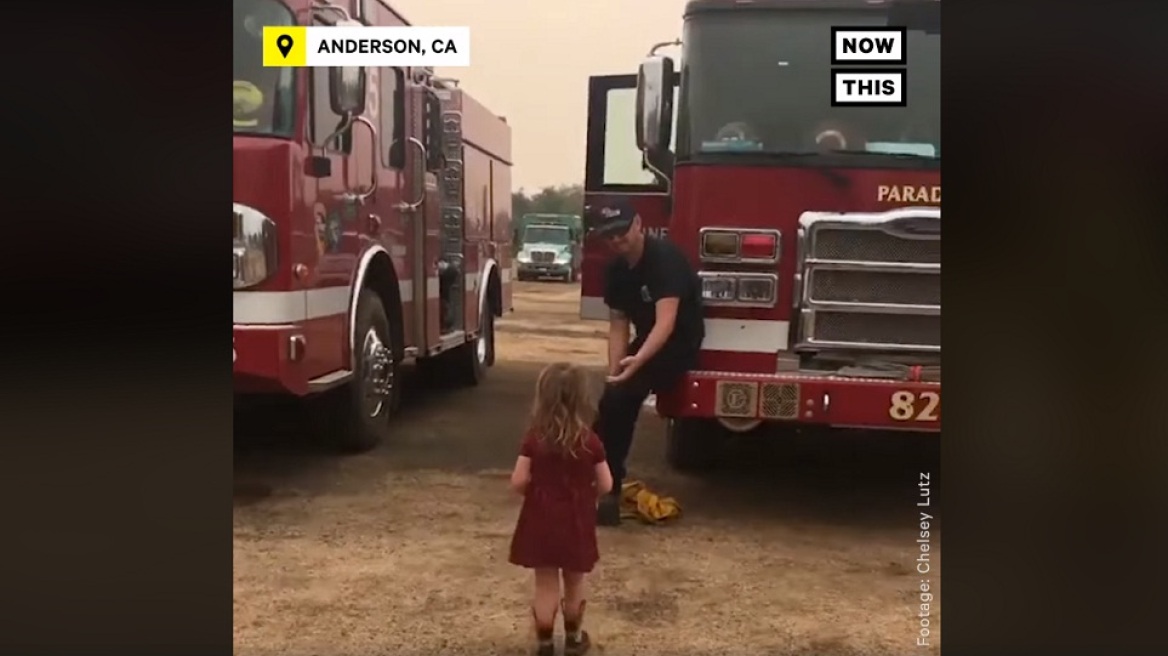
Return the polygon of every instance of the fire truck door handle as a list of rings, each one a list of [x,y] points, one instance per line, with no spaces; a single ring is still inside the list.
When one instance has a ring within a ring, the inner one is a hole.
[[[425,199],[425,182],[424,178],[425,174],[426,149],[423,143],[416,138],[412,137],[407,139],[407,148],[412,145],[418,149],[418,161],[417,166],[419,179],[422,183],[420,186],[421,191],[418,199],[414,202],[409,202],[403,201],[395,205],[395,209],[404,212],[412,212],[418,209]]]
[[[369,133],[371,138],[371,147],[370,151],[372,156],[371,169],[372,180],[369,186],[364,190],[357,190],[356,192],[346,195],[349,199],[358,203],[362,204],[372,196],[376,191],[378,187],[378,171],[379,155],[377,150],[376,139],[377,129],[369,119],[362,116],[357,116],[352,119],[352,125],[359,123],[366,125],[369,129]]]

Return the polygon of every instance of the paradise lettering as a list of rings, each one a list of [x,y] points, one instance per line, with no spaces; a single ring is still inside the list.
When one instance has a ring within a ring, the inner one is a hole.
[[[909,185],[879,185],[877,190],[878,202],[915,203],[941,205],[941,186]]]

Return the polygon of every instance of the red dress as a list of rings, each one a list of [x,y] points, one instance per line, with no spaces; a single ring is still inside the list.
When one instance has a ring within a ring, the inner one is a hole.
[[[583,573],[590,572],[599,560],[596,533],[596,511],[595,466],[606,459],[604,447],[597,435],[590,433],[574,458],[555,451],[530,434],[523,439],[520,454],[531,459],[531,475],[510,548],[510,563],[527,568],[554,568]]]

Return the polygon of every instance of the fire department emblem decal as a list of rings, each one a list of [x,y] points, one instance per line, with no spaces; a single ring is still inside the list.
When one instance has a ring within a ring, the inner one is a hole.
[[[315,225],[318,255],[322,256],[328,253],[334,253],[339,250],[343,231],[340,214],[334,211],[326,216],[322,213],[317,214]]]
[[[729,390],[724,398],[724,402],[727,409],[736,412],[745,412],[749,404],[750,398],[743,389],[736,387]]]
[[[324,217],[318,214],[315,221],[315,227],[318,256],[322,256],[325,252],[326,248],[326,232],[324,220]]]
[[[332,253],[339,252],[343,230],[341,217],[339,213],[333,212],[327,218],[325,225],[325,245],[327,252]]]

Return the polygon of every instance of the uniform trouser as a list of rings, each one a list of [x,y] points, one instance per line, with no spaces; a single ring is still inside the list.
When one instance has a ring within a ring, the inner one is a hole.
[[[637,419],[646,399],[650,393],[661,393],[671,390],[681,379],[689,368],[689,358],[679,358],[660,354],[647,363],[628,380],[614,384],[607,384],[598,405],[598,416],[593,430],[605,445],[607,461],[614,479],[613,491],[618,494],[627,472],[625,464],[631,447]]]

